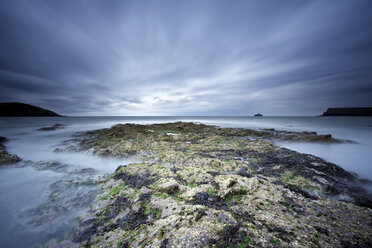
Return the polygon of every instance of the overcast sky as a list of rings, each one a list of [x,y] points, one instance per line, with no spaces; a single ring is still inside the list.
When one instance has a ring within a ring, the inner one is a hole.
[[[47,108],[62,114],[73,115],[252,115],[256,113],[267,115],[319,115],[328,107],[357,106],[372,106],[372,0],[306,1],[261,1],[204,1],[177,0],[165,1],[134,1],[24,0],[0,0],[0,100],[25,102]]]

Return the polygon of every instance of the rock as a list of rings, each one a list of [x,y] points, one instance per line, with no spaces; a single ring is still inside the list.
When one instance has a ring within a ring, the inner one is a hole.
[[[7,138],[0,136],[0,165],[11,164],[19,162],[21,160],[17,155],[8,153],[5,146],[1,143],[3,143],[7,141]]]
[[[181,197],[186,200],[190,200],[194,199],[195,195],[202,193],[204,193],[208,191],[208,190],[212,188],[212,186],[211,185],[207,185],[203,184],[205,185],[201,185],[198,187],[186,187],[180,196]]]
[[[252,176],[248,173],[247,168],[246,168],[242,167],[244,168],[240,168],[238,174],[239,175],[245,177],[250,177]]]
[[[158,189],[162,191],[164,191],[170,194],[174,193],[175,192],[179,189],[179,184],[175,179],[171,178],[166,180],[164,181],[166,182],[162,182],[158,185]]]
[[[215,180],[217,184],[218,184],[221,191],[221,197],[225,197],[229,195],[246,194],[248,192],[256,190],[259,184],[257,177],[247,178],[239,175],[235,175],[227,176],[221,175],[223,176],[216,176]]]
[[[60,162],[51,160],[47,160],[45,161],[41,161],[34,163],[30,165],[37,170],[49,170],[57,172],[58,172],[81,175],[93,175],[98,174],[96,170],[92,168],[84,168],[76,166],[72,166],[68,164],[64,164]]]
[[[59,129],[66,127],[66,125],[58,123],[55,124],[51,126],[39,128],[38,131],[51,131]]]
[[[206,215],[205,211],[204,210],[200,210],[199,212],[198,210],[196,217],[195,215],[195,220],[196,222],[200,220],[204,215]]]
[[[259,113],[258,113],[253,116],[257,117],[262,117],[263,115]]]
[[[121,166],[101,184],[103,192],[90,214],[100,221],[93,225],[89,222],[84,222],[77,233],[83,247],[280,247],[339,247],[344,242],[361,245],[368,244],[372,227],[370,218],[372,214],[371,195],[359,186],[367,182],[335,165],[314,156],[299,153],[276,146],[271,140],[285,140],[323,142],[341,142],[328,135],[319,135],[313,132],[290,132],[271,129],[258,131],[246,129],[220,128],[212,126],[176,122],[172,123],[145,125],[124,124],[116,125],[109,129],[98,130],[77,136],[70,144],[74,149],[87,151],[108,156],[127,156],[134,153],[142,162]],[[180,135],[166,135],[173,132]]]

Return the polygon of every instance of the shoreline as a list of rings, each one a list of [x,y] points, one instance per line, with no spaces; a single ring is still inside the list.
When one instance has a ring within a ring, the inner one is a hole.
[[[241,128],[229,128],[184,122],[148,125],[130,124],[119,124],[109,128],[77,133],[56,148],[54,152],[85,152],[108,157],[137,157],[141,162],[118,167],[115,172],[100,180],[80,182],[76,181],[74,185],[96,185],[102,189],[90,207],[88,214],[78,218],[78,226],[73,226],[74,234],[71,239],[53,239],[39,247],[265,247],[347,247],[354,244],[367,248],[371,243],[368,235],[371,231],[372,195],[361,187],[371,182],[311,154],[302,154],[279,146],[275,143],[285,141],[324,143],[356,143],[349,140],[336,139],[329,135],[320,135],[314,132],[294,132],[271,129],[254,130]],[[61,171],[71,171],[68,166],[53,162],[38,162],[34,168]],[[60,209],[73,206],[75,202],[61,203]],[[50,208],[55,207],[52,197],[44,206]],[[72,173],[92,173],[84,169]],[[60,193],[63,200],[63,186]]]

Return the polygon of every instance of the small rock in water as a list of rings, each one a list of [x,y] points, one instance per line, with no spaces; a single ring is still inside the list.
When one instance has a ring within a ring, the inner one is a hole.
[[[66,125],[64,124],[57,123],[51,126],[44,127],[37,129],[40,131],[51,131],[59,129],[66,127]]]

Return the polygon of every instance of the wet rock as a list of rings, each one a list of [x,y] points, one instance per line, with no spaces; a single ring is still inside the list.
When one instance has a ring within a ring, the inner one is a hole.
[[[247,233],[244,231],[240,231],[240,225],[228,225],[224,227],[224,228],[221,232],[221,234],[218,240],[215,240],[210,243],[213,244],[217,246],[218,247],[230,247],[239,244],[244,243],[244,238],[246,237]],[[253,243],[249,242],[245,242],[248,243],[243,247],[252,247],[251,244]]]
[[[117,197],[116,197],[113,203],[114,204],[109,205],[108,209],[107,207],[107,212],[105,212],[105,216],[110,219],[114,218],[122,211],[126,208],[130,206],[130,203],[127,197],[119,196]]]
[[[195,220],[196,222],[200,220],[204,215],[206,215],[205,211],[201,210],[199,212],[198,210],[196,217],[195,215]]]
[[[240,167],[238,174],[239,175],[245,177],[252,177],[252,175],[248,173],[247,168],[243,168],[245,167],[241,168]]]
[[[173,245],[177,247],[208,247],[209,244],[211,244],[213,239],[211,233],[205,228],[198,226],[197,227],[189,228],[184,231],[182,236],[175,237],[172,241]]]
[[[77,242],[89,241],[91,237],[97,233],[98,231],[98,226],[91,224],[93,225],[91,225],[80,230],[76,235],[74,241]]]
[[[152,178],[151,180],[151,175],[150,173],[146,173],[141,175],[134,175],[128,174],[124,172],[119,172],[121,173],[116,173],[114,177],[116,179],[120,179],[124,181],[125,183],[126,184],[135,187],[139,189],[143,187],[144,186],[150,186],[153,182]]]
[[[289,189],[294,192],[301,194],[303,197],[311,199],[318,199],[317,197],[310,194],[305,190],[302,189],[294,185],[286,185],[285,187]]]
[[[34,168],[38,170],[51,170],[55,171],[66,172],[68,165],[60,163],[61,162],[55,161],[39,161],[33,165]]]
[[[318,226],[313,227],[320,233],[324,234],[328,236],[329,236],[329,232],[328,229]]]
[[[43,127],[38,129],[38,131],[53,131],[59,129],[61,129],[67,126],[64,124],[57,123],[51,126]]]
[[[1,143],[3,143],[7,141],[7,138],[0,136],[0,165],[11,164],[19,162],[21,160],[17,155],[8,153],[5,146]]]
[[[227,209],[228,207],[227,203],[224,202],[223,199],[217,196],[211,196],[207,193],[198,193],[194,195],[191,201],[188,203],[201,205],[216,209]]]
[[[147,221],[148,217],[142,210],[138,212],[131,213],[120,219],[116,221],[116,224],[122,228],[128,229],[129,230],[133,230],[144,224],[145,224],[149,223]]]
[[[40,161],[36,163],[31,163],[31,166],[35,168],[37,170],[49,170],[62,173],[76,174],[94,176],[92,175],[98,174],[96,170],[92,168],[82,168],[77,166],[73,166],[68,164],[64,164],[60,162],[51,160],[47,160],[43,161]]]

